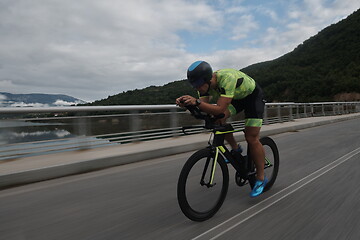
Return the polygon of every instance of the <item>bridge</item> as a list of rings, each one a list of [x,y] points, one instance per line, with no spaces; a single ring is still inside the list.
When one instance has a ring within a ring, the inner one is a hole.
[[[278,144],[281,158],[281,165],[278,179],[272,190],[255,199],[249,199],[248,194],[249,190],[247,186],[240,188],[231,180],[228,196],[222,208],[214,218],[204,223],[193,223],[183,216],[176,202],[176,184],[178,175],[182,166],[191,152],[206,145],[209,133],[205,132],[184,136],[171,132],[169,136],[143,142],[139,135],[133,134],[134,138],[131,143],[121,144],[110,144],[100,147],[79,148],[74,151],[64,151],[20,157],[3,160],[0,164],[0,213],[2,217],[0,227],[0,236],[5,239],[230,239],[246,238],[274,239],[356,239],[360,232],[358,225],[360,218],[358,213],[360,193],[357,189],[360,146],[360,114],[356,105],[349,107],[333,104],[338,109],[327,111],[327,105],[315,105],[318,110],[307,107],[297,110],[293,103],[288,103],[287,107],[270,106],[281,116],[272,116],[267,120],[274,123],[263,125],[262,136],[271,135]],[[244,141],[242,134],[236,135],[237,141]],[[133,132],[138,132],[133,125]]]

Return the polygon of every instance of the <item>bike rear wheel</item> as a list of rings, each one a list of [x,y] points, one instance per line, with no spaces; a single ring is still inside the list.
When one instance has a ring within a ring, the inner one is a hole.
[[[206,148],[198,151],[192,155],[184,165],[179,177],[177,189],[177,196],[179,205],[185,216],[194,221],[204,221],[212,217],[221,207],[225,199],[227,193],[229,181],[229,175],[227,166],[222,157],[219,153],[217,163],[214,165],[215,152],[209,148]],[[215,170],[213,181],[211,181],[212,171]]]
[[[263,146],[265,154],[265,170],[264,168],[265,177],[269,180],[264,189],[264,192],[269,190],[273,185],[277,177],[279,169],[279,154],[278,149],[275,142],[270,138],[268,137],[264,137],[260,139],[260,141]],[[251,188],[253,188],[256,180],[255,175],[250,176],[249,179],[250,184]],[[250,160],[252,162],[249,162],[250,166],[250,172],[254,172],[256,171],[255,164]]]

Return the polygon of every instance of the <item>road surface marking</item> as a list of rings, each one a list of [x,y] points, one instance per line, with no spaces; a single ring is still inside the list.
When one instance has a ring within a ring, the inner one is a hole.
[[[360,153],[360,147],[341,157],[327,165],[321,168],[309,175],[296,182],[266,199],[251,207],[239,213],[218,225],[197,236],[192,240],[204,239],[211,240],[216,239],[221,236],[248,220],[290,195],[333,169],[343,163]]]

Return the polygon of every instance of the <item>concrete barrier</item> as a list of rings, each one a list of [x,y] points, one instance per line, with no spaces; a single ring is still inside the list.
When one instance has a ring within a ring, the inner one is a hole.
[[[10,161],[4,162],[0,164],[0,189],[62,177],[70,175],[78,174],[131,163],[141,161],[197,150],[207,145],[210,133],[203,133],[194,135],[155,140],[146,142],[141,142],[101,148],[68,152],[21,158]],[[318,117],[297,119],[293,121],[262,126],[261,136],[267,136],[309,128],[326,124],[358,118],[360,118],[360,113],[325,117]],[[244,137],[242,133],[237,133],[235,136],[237,141],[244,141]]]

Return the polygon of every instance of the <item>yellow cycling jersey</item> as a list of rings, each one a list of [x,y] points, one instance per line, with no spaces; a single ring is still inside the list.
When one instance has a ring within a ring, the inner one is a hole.
[[[217,79],[217,89],[210,89],[208,94],[205,96],[211,96],[213,101],[217,101],[220,96],[225,97],[232,98],[236,100],[245,98],[252,93],[256,86],[255,81],[250,77],[244,73],[238,70],[232,69],[222,69],[215,72]],[[201,94],[200,97],[204,97]]]

